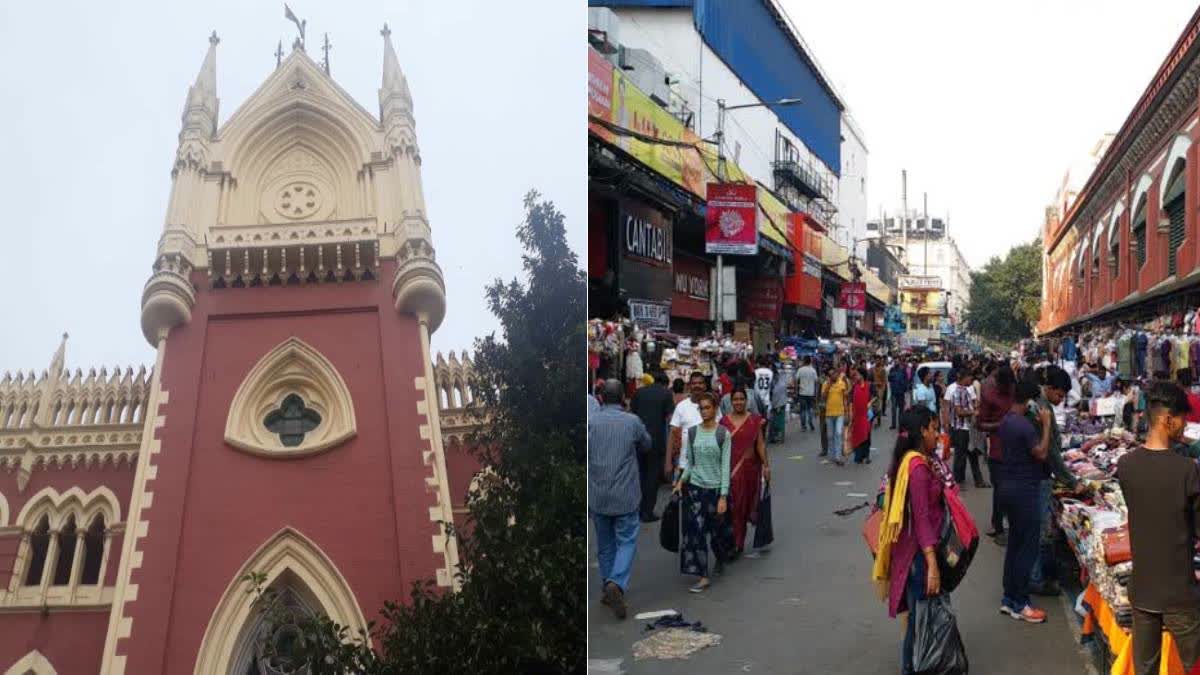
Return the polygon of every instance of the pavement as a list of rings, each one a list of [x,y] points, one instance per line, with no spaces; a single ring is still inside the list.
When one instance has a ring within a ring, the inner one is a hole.
[[[897,674],[904,623],[889,618],[870,581],[872,559],[860,533],[867,509],[840,518],[833,511],[873,499],[894,447],[895,433],[884,426],[873,433],[870,465],[838,467],[819,463],[820,441],[816,432],[802,432],[793,420],[783,443],[768,446],[773,472],[772,494],[775,543],[763,558],[737,560],[703,595],[686,592],[695,579],[678,573],[678,556],[658,546],[658,523],[643,525],[627,600],[630,618],[619,622],[601,600],[594,544],[590,548],[588,580],[589,673],[686,673],[690,675],[738,673],[810,673]],[[1079,644],[1079,620],[1068,604],[1074,598],[1034,598],[1049,615],[1041,626],[1018,622],[999,614],[1004,549],[984,537],[968,575],[951,597],[973,674],[1085,673],[1095,675],[1090,648]],[[645,636],[645,622],[633,619],[635,613],[663,609],[679,610],[687,621],[701,621],[722,641],[683,660],[633,660],[632,645]],[[988,529],[991,489],[969,489],[962,494],[982,533]],[[669,496],[665,485],[659,496],[659,512]]]

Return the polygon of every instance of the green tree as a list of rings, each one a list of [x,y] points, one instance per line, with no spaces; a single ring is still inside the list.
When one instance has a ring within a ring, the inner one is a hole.
[[[993,256],[982,269],[971,273],[971,293],[967,313],[967,327],[971,332],[996,340],[1011,342],[1031,335],[1033,327],[1040,318],[1042,270],[1042,245],[1039,237],[1032,242],[1015,246],[1003,257]]]
[[[586,646],[586,608],[581,586],[586,574],[586,425],[583,402],[586,367],[583,355],[586,279],[566,241],[563,215],[534,191],[525,197],[525,218],[515,234],[524,247],[524,280],[495,281],[485,290],[490,309],[500,320],[504,338],[492,334],[476,341],[476,388],[485,417],[475,445],[487,470],[483,488],[469,496],[470,525],[459,536],[461,591],[441,593],[428,581],[413,587],[409,603],[387,603],[369,631],[377,647],[364,635],[355,636],[326,618],[304,619],[278,659],[293,664],[307,664],[313,674],[474,673],[550,673],[582,671]],[[296,618],[278,608],[273,592],[262,588],[263,577],[252,574],[245,579],[270,625],[296,625]],[[280,648],[269,640],[263,643],[268,653]]]

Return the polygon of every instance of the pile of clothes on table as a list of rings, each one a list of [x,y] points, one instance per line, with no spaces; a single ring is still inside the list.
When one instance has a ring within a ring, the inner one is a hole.
[[[1107,480],[1115,475],[1117,463],[1121,456],[1134,449],[1137,445],[1136,437],[1131,432],[1120,430],[1113,430],[1090,437],[1077,446],[1063,451],[1063,459],[1068,469],[1078,477],[1089,480]]]
[[[1127,587],[1132,569],[1128,548],[1127,525],[1127,513],[1118,487],[1112,488],[1105,482],[1088,503],[1068,498],[1060,499],[1059,525],[1092,583],[1109,606],[1118,624],[1127,628],[1133,623]]]

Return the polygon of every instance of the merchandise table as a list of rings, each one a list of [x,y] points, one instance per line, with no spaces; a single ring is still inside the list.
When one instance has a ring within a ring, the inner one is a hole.
[[[1082,636],[1093,636],[1097,629],[1101,631],[1112,655],[1112,667],[1109,675],[1133,675],[1134,671],[1132,642],[1130,633],[1117,624],[1111,609],[1102,597],[1094,584],[1089,583],[1084,592],[1083,601],[1090,610],[1083,623]],[[1160,662],[1159,675],[1200,675],[1200,662],[1189,671],[1185,671],[1170,633],[1164,631],[1162,635],[1162,649],[1163,657]]]

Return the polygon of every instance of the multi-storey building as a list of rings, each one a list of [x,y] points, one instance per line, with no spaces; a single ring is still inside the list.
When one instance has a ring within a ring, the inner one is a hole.
[[[461,441],[472,426],[469,360],[430,358],[429,338],[445,314],[444,286],[424,205],[412,96],[385,26],[378,117],[353,99],[297,44],[224,124],[218,124],[215,33],[185,103],[163,233],[141,300],[141,331],[157,352],[153,368],[67,372],[65,338],[41,376],[19,374],[0,379],[0,568],[0,667],[11,673],[280,673],[263,660],[263,640],[285,649],[291,636],[264,623],[242,578],[259,571],[290,612],[324,614],[355,632],[389,600],[404,600],[413,582],[430,579],[449,591],[455,584],[458,546],[441,525],[460,515],[475,467]]]
[[[1044,257],[1044,303],[1038,330],[1043,334],[1079,328],[1091,322],[1105,322],[1171,308],[1174,304],[1193,306],[1200,275],[1200,235],[1197,213],[1197,141],[1200,136],[1197,89],[1200,79],[1200,15],[1197,10],[1075,196],[1047,209],[1043,232]]]

